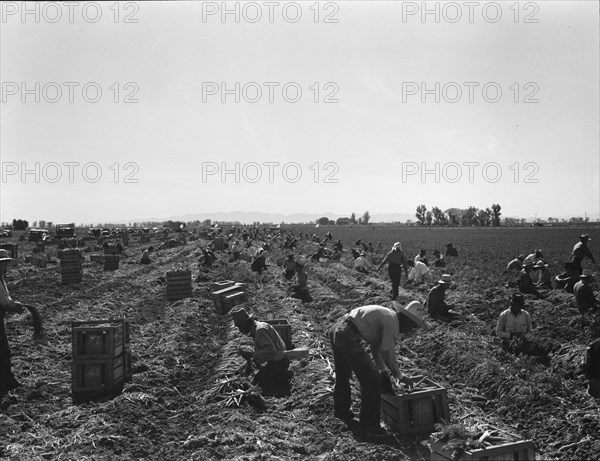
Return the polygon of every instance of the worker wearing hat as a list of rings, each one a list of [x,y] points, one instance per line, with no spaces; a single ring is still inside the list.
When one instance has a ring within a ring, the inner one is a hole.
[[[591,240],[588,234],[581,234],[580,237],[580,241],[576,244],[574,246],[572,251],[571,260],[575,265],[579,273],[582,274],[583,270],[581,263],[586,257],[590,259],[593,264],[596,264],[593,256],[591,252],[587,246],[587,242]]]
[[[430,290],[426,304],[430,317],[449,322],[460,317],[460,313],[452,310],[450,305],[445,302],[445,294],[447,290],[453,283],[451,275],[447,274],[443,274],[441,278],[435,286]]]
[[[350,381],[353,371],[360,384],[361,392],[361,404],[359,420],[359,427],[369,433],[377,435],[384,432],[380,425],[380,397],[382,390],[382,381],[389,381],[389,373],[398,380],[409,386],[413,384],[410,378],[402,374],[398,365],[395,353],[396,342],[401,330],[407,332],[417,327],[426,327],[424,320],[425,309],[419,302],[414,302],[403,308],[398,302],[393,302],[393,309],[377,305],[369,305],[355,308],[340,318],[327,333],[332,347],[336,377],[334,389],[334,415],[349,424],[354,421],[351,409],[351,392]],[[361,344],[362,339],[370,344],[372,359]]]
[[[4,249],[0,249],[0,396],[21,385],[15,378],[12,372],[11,365],[11,351],[9,345],[4,323],[5,315],[10,312],[19,313],[23,313],[23,308],[22,304],[13,300],[9,294],[5,277],[8,267],[16,265],[16,260],[9,257],[8,251]]]
[[[402,272],[403,269],[407,279],[408,277],[408,271],[407,260],[402,250],[401,242],[396,242],[390,251],[376,268],[377,272],[387,261],[388,265],[388,274],[390,277],[392,284],[392,300],[397,300]]]
[[[458,257],[458,253],[457,249],[453,246],[453,243],[449,242],[446,246],[446,256],[449,256]]]
[[[496,336],[506,341],[516,337],[522,337],[527,339],[531,339],[532,333],[532,322],[530,314],[522,308],[525,306],[525,297],[520,293],[513,293],[510,299],[510,308],[502,312],[498,319],[496,329]]]
[[[254,342],[254,351],[241,348],[238,353],[248,361],[253,361],[260,368],[254,377],[254,382],[259,385],[265,395],[284,395],[289,394],[289,380],[291,376],[288,370],[290,360],[283,354],[286,349],[284,342],[278,333],[270,324],[256,320],[253,315],[248,313],[244,308],[240,307],[231,311],[231,316],[235,325],[242,334],[250,336]]]
[[[569,261],[564,264],[565,271],[555,277],[555,281],[557,289],[563,289],[569,293],[573,293],[574,286],[580,279],[580,277],[576,265],[572,262]]]
[[[593,292],[591,284],[592,276],[592,271],[588,269],[585,269],[580,277],[580,281],[575,284],[573,290],[578,309],[581,314],[585,316],[588,311],[595,313],[598,309],[600,303],[596,298]]]
[[[359,257],[354,260],[354,267],[357,271],[362,273],[367,274],[369,273],[370,265],[369,261],[366,259],[366,255],[365,251],[361,251],[359,255]]]
[[[507,271],[520,271],[522,268],[523,262],[525,258],[524,254],[520,254],[514,259],[509,262],[506,268]]]
[[[534,269],[539,272],[538,280],[535,284],[536,287],[541,288],[548,289],[552,289],[552,279],[550,271],[548,269],[549,265],[544,263],[544,261],[540,260],[534,265]]]
[[[531,272],[534,268],[534,264],[530,259],[528,262],[527,258],[524,262],[523,267],[519,274],[517,279],[519,291],[524,294],[530,294],[534,295],[539,298],[541,298],[540,294],[533,282],[531,278]]]

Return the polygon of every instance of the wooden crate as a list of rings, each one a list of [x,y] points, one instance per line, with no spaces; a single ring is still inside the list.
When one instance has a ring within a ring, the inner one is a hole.
[[[102,324],[76,326],[72,326],[72,353],[73,359],[100,360],[112,359],[122,354],[124,347],[124,339],[125,335],[123,323],[113,323],[107,322]]]
[[[274,319],[272,320],[265,320],[265,323],[269,324],[277,331],[279,335],[283,340],[287,350],[293,349],[292,336],[292,331],[290,323],[285,319]]]
[[[58,251],[58,257],[61,261],[61,266],[63,263],[74,262],[80,262],[82,258],[81,251],[79,248],[70,248],[64,249]]]
[[[212,292],[212,296],[215,309],[215,312],[219,314],[225,314],[229,311],[231,307],[224,304],[224,299],[228,296],[238,293],[242,293],[243,292],[241,288],[234,285],[223,289]]]
[[[528,461],[535,461],[535,446],[531,440],[522,440],[498,445],[483,449],[467,450],[457,458],[452,457],[453,453],[451,449],[444,449],[445,442],[436,441],[430,439],[429,446],[431,453],[431,461]]]
[[[433,389],[420,391],[418,390],[400,395],[381,394],[381,411],[382,419],[394,430],[404,435],[414,435],[429,434],[435,431],[434,424],[449,420],[449,409],[446,389],[426,378],[421,382]],[[422,376],[411,377],[416,382],[422,379]]]
[[[81,397],[87,395],[103,394],[120,390],[123,385],[125,377],[124,372],[124,361],[123,354],[119,356],[111,359],[99,360],[73,360],[72,369],[72,389],[73,395]]]
[[[0,249],[3,249],[8,251],[10,259],[11,258],[16,259],[18,256],[18,244],[14,243],[3,243],[1,244],[0,245]]]
[[[222,300],[222,307],[225,312],[229,312],[232,308],[236,306],[244,303],[248,301],[248,297],[246,292],[242,291],[225,296]]]
[[[230,280],[223,280],[221,281],[217,281],[212,283],[211,286],[212,291],[218,291],[235,285],[235,282]]]
[[[173,271],[167,272],[167,284],[166,291],[168,300],[176,300],[191,297],[192,295],[192,281],[191,270],[179,271]]]

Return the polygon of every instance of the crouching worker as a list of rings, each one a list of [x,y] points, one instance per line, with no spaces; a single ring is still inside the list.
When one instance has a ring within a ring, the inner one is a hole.
[[[20,302],[16,302],[10,297],[5,278],[8,266],[16,265],[16,260],[9,257],[8,251],[4,249],[0,249],[0,397],[9,391],[22,385],[15,379],[11,369],[11,351],[9,346],[8,339],[4,324],[4,318],[7,313],[23,313],[23,307]]]
[[[600,397],[600,337],[592,342],[587,346],[583,362],[583,371],[585,376],[588,381],[588,394],[593,397],[598,398]]]
[[[336,417],[349,424],[354,422],[351,406],[351,392],[350,381],[353,371],[359,383],[361,391],[361,405],[358,426],[369,434],[376,435],[386,433],[380,426],[380,396],[382,392],[382,383],[386,383],[387,387],[391,388],[389,374],[409,386],[413,385],[412,380],[400,372],[395,353],[396,341],[401,331],[407,333],[416,327],[424,327],[424,308],[420,303],[414,302],[405,307],[393,301],[394,309],[376,305],[371,305],[355,308],[341,318],[327,333],[332,347],[336,376],[334,390],[334,413]],[[361,344],[362,339],[370,344],[372,359]]]
[[[445,302],[445,294],[447,289],[451,286],[452,282],[451,274],[443,274],[441,279],[438,281],[437,285],[430,290],[426,304],[429,313],[432,318],[448,322],[461,318],[461,314],[451,309],[453,307]]]
[[[153,250],[153,247],[151,246],[145,250],[144,251],[142,254],[141,260],[141,264],[150,264],[151,262],[150,254]]]
[[[236,308],[231,313],[234,323],[242,334],[250,336],[254,341],[254,351],[240,349],[239,353],[244,359],[257,365],[259,369],[254,376],[254,383],[259,385],[263,394],[276,396],[289,395],[291,374],[288,369],[290,362],[288,358],[284,356],[285,344],[275,329],[267,323],[257,320],[243,308]]]
[[[283,264],[284,272],[284,277],[288,280],[292,280],[296,272],[295,268],[296,266],[296,262],[294,258],[293,254],[290,254],[284,262]]]
[[[301,263],[297,262],[295,266],[296,274],[296,284],[294,284],[290,287],[291,291],[291,297],[299,299],[304,302],[311,302],[312,298],[309,293],[307,281],[308,279],[306,272],[304,271],[304,267]]]
[[[510,308],[502,312],[498,319],[496,329],[496,336],[503,340],[503,347],[507,347],[510,339],[517,338],[523,338],[529,341],[532,337],[532,322],[530,314],[522,308],[525,306],[525,299],[523,295],[519,293],[515,293],[511,296],[510,303]]]

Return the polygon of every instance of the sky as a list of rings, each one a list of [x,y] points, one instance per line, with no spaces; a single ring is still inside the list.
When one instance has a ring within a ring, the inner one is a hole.
[[[0,220],[22,219],[81,223],[168,217],[200,212],[257,211],[286,214],[331,212],[343,215],[368,210],[375,221],[378,213],[412,213],[421,202],[429,208],[484,208],[499,202],[504,216],[598,216],[600,208],[599,75],[599,15],[596,1],[470,2],[173,2],[82,2],[78,4],[3,2],[0,24],[0,157],[2,165]]]

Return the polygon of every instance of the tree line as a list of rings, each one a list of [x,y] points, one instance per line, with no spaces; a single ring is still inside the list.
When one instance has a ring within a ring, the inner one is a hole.
[[[435,206],[430,210],[423,204],[417,206],[415,216],[419,225],[432,226],[480,226],[485,227],[490,226],[500,226],[501,205],[497,204],[493,204],[485,209],[481,209],[471,206],[465,209],[451,208],[444,211]]]

